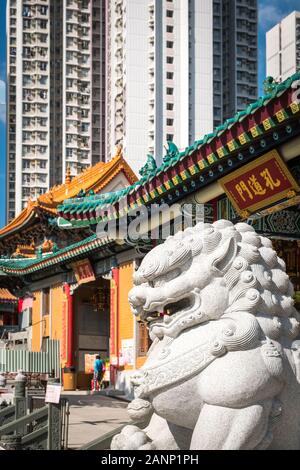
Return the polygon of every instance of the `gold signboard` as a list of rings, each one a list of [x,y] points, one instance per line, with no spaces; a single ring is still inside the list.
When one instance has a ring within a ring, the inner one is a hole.
[[[282,200],[293,198],[300,189],[287,167],[276,150],[272,150],[267,154],[244,166],[232,173],[220,179],[220,183],[235,209],[243,219],[249,217],[251,213],[254,213],[275,203]]]

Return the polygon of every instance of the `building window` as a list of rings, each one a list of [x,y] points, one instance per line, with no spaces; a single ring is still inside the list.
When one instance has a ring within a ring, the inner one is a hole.
[[[172,80],[174,76],[174,73],[172,72],[167,72],[166,74],[166,78],[169,79],[171,79]]]
[[[44,288],[42,292],[42,314],[43,316],[51,314],[50,313],[50,288]]]
[[[174,41],[167,41],[166,43],[166,47],[169,48],[173,48],[174,43],[172,42]]]
[[[172,119],[167,119],[166,122],[167,126],[173,126],[174,120]]]
[[[167,56],[166,60],[167,64],[173,64],[174,61],[174,57],[168,56]]]
[[[43,335],[42,339],[41,352],[47,352],[47,348],[49,339],[49,337]]]
[[[166,136],[166,140],[169,141],[171,141],[172,143],[174,136],[173,134],[167,134]]]
[[[42,160],[40,161],[39,162],[39,168],[42,169],[46,169],[47,167],[47,162]]]
[[[166,32],[169,33],[173,33],[174,27],[171,25],[167,25],[166,28]]]
[[[167,95],[173,95],[174,89],[169,87],[168,87],[166,91],[167,93]]]
[[[173,18],[174,11],[170,10],[166,10],[166,16],[169,18]]]
[[[166,105],[166,109],[170,111],[173,111],[174,107],[174,104],[172,103],[167,103]]]
[[[23,169],[29,169],[30,167],[30,160],[23,160]]]

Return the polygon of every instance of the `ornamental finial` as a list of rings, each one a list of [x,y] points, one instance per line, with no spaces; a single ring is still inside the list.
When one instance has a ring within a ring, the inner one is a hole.
[[[65,182],[66,185],[67,183],[67,185],[71,183],[71,169],[69,164],[67,167]]]
[[[123,151],[122,153],[123,148],[121,144],[120,144],[116,146],[116,149],[115,158],[120,157],[124,156],[123,155]]]

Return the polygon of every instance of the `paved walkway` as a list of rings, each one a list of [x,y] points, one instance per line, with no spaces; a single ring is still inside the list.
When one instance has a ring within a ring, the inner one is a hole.
[[[78,448],[88,443],[123,424],[131,422],[126,410],[128,403],[114,398],[107,397],[100,395],[89,395],[77,393],[71,394],[64,393],[63,396],[69,399],[70,407],[69,442],[69,448],[74,449]]]

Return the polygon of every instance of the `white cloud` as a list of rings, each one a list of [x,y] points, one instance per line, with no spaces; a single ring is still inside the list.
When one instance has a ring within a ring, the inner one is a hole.
[[[4,123],[6,123],[6,109],[5,104],[0,104],[0,121]]]
[[[277,24],[277,23],[283,19],[285,15],[280,6],[279,5],[271,4],[265,4],[265,3],[260,7],[259,12],[259,19],[260,27],[265,31],[267,31]]]
[[[0,121],[4,123],[6,122],[6,104],[5,106],[6,98],[6,86],[4,81],[0,80]]]
[[[291,13],[295,10],[299,10],[299,0],[259,0],[259,25],[263,32],[266,32]]]

